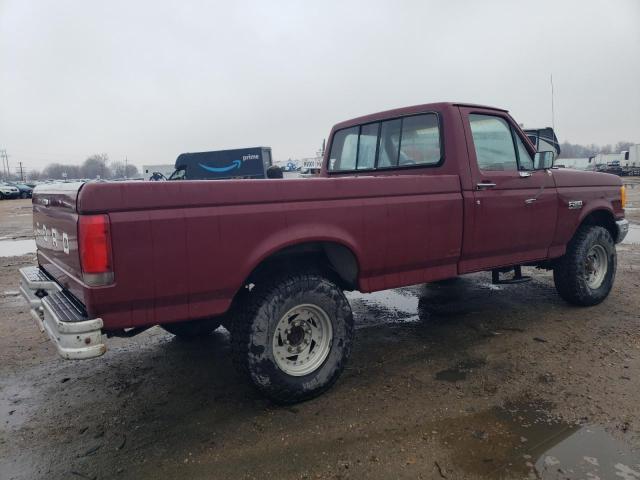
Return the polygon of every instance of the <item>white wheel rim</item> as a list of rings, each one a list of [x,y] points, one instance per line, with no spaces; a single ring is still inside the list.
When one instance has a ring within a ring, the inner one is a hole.
[[[302,376],[312,373],[320,367],[327,357],[331,348],[333,334],[331,321],[327,313],[317,305],[309,304],[301,304],[291,309],[283,315],[276,325],[272,340],[273,354],[277,365],[285,373],[292,376]]]
[[[589,288],[596,289],[601,286],[607,273],[609,260],[606,252],[603,246],[599,245],[594,245],[589,250],[586,257],[584,267],[584,274],[586,282]]]

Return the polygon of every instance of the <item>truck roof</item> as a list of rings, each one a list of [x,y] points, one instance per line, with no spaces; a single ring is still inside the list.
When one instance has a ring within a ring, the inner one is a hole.
[[[441,110],[445,108],[458,107],[460,106],[465,107],[479,108],[493,110],[503,112],[507,112],[507,110],[495,107],[477,104],[457,102],[436,102],[405,107],[388,110],[374,113],[358,117],[343,121],[335,125],[335,129],[348,127],[354,125],[381,120],[386,118],[403,116],[436,110]]]

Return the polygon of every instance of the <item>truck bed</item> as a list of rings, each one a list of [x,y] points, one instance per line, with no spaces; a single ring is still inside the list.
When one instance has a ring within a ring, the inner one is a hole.
[[[308,242],[334,242],[351,249],[359,265],[357,289],[366,292],[454,276],[461,247],[463,204],[459,177],[455,175],[407,175],[382,177],[366,176],[335,178],[169,182],[93,182],[67,187],[64,192],[36,191],[34,198],[34,224],[53,226],[69,235],[71,253],[65,254],[44,241],[38,241],[38,256],[41,266],[82,303],[90,317],[99,311],[106,330],[171,322],[220,314],[227,310],[234,295],[261,260],[290,245]],[[90,288],[82,282],[79,271],[76,236],[77,215],[108,213],[113,250],[114,284],[99,288]]]

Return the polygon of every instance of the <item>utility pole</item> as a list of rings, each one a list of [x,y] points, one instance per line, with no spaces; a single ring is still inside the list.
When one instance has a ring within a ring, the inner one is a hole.
[[[124,178],[127,179],[127,173],[128,159],[126,155],[125,158],[125,163]]]
[[[22,162],[19,162],[20,177],[22,182],[26,181],[25,180],[24,175],[23,166]]]
[[[4,176],[6,180],[9,180],[10,173],[8,156],[6,152],[6,149],[2,149],[1,151],[0,149],[0,157],[2,157],[3,163],[2,162]]]
[[[553,77],[551,73],[550,77],[551,91],[551,113],[552,119],[551,117],[552,124],[552,128],[555,134],[555,119],[554,98],[554,92]]]

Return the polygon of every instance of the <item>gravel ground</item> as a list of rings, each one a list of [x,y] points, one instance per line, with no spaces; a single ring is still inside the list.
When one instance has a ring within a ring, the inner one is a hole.
[[[271,405],[236,377],[231,365],[228,335],[222,328],[203,340],[185,344],[156,327],[132,339],[110,339],[105,357],[87,361],[65,361],[56,356],[54,347],[36,328],[22,299],[16,293],[19,267],[34,263],[34,256],[0,257],[0,479],[276,478],[281,479],[316,478],[452,478],[640,478],[640,331],[640,244],[619,244],[618,274],[613,292],[603,304],[590,308],[571,308],[556,295],[550,273],[526,269],[534,279],[525,285],[492,286],[489,274],[478,274],[446,282],[367,295],[349,294],[358,328],[354,351],[347,370],[334,388],[321,397],[286,409]],[[29,236],[31,229],[28,201],[0,201],[0,238]],[[640,208],[640,186],[631,180],[630,202]],[[630,209],[629,217],[640,223],[638,212]]]

